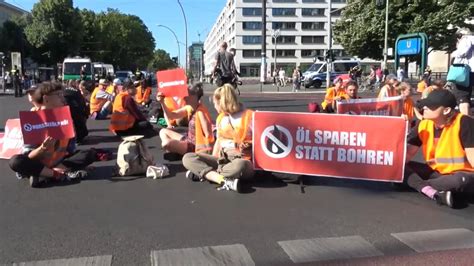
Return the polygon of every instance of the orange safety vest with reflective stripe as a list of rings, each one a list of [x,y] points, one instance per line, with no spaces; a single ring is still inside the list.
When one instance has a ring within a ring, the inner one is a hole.
[[[180,99],[180,103],[177,103],[173,97],[165,97],[164,100],[164,104],[170,111],[174,111],[179,109],[185,106],[185,103],[183,99],[181,97]],[[177,120],[175,119],[169,121],[172,126],[176,126],[177,124]],[[189,115],[187,116],[188,120],[189,120]]]
[[[347,94],[344,88],[341,87],[338,91],[335,87],[331,87],[327,90],[324,101],[321,104],[322,109],[325,110],[326,110],[327,106],[333,102],[335,97],[345,98],[347,97],[348,98]]]
[[[113,105],[113,111],[111,117],[110,123],[109,130],[113,132],[118,131],[126,130],[132,127],[133,127],[134,123],[135,123],[135,119],[123,106],[123,101],[124,97],[130,97],[128,93],[126,92],[121,92],[115,97]]]
[[[95,112],[100,112],[100,111],[107,101],[106,99],[97,99],[96,96],[100,89],[100,87],[96,87],[92,93],[92,94],[90,98],[90,114],[94,113]]]
[[[151,92],[151,87],[148,87],[143,90],[141,86],[138,86],[137,88],[137,92],[135,96],[135,100],[137,104],[142,104],[148,102],[150,98]]]
[[[467,159],[466,154],[459,137],[462,114],[458,113],[454,119],[453,123],[443,128],[441,135],[437,142],[435,144],[434,133],[434,122],[430,120],[422,120],[419,125],[418,131],[419,137],[422,142],[422,149],[425,160],[430,167],[442,174],[450,174],[457,171],[465,171],[474,172],[474,170]]]
[[[252,153],[251,149],[245,150],[240,149],[242,143],[244,143],[252,145],[253,141],[252,131],[248,129],[251,127],[253,111],[247,108],[242,115],[241,119],[241,123],[239,127],[235,128],[233,139],[236,148],[238,152],[242,153],[242,159],[252,160]],[[223,132],[220,124],[222,119],[226,114],[221,112],[216,119],[217,130],[218,136],[222,138]]]
[[[67,148],[69,143],[69,139],[63,139],[61,140],[57,140],[54,146],[43,153],[43,156],[41,160],[42,164],[49,168],[52,168],[59,164],[64,158],[67,154]]]
[[[199,104],[194,115],[195,123],[195,153],[206,153],[210,154],[212,151],[214,141],[214,137],[212,133],[212,126],[211,117],[209,112],[207,108],[203,104]],[[208,138],[204,135],[203,126],[198,116],[198,112],[202,113],[202,114],[207,121],[209,129],[208,130],[209,134]]]

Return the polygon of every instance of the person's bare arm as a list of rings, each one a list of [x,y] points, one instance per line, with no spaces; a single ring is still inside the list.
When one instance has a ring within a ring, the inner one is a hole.
[[[474,166],[474,148],[466,148],[465,150],[467,159],[470,165],[473,166]]]

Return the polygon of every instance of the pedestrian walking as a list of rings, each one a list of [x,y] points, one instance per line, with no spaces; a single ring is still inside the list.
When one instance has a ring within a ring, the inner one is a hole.
[[[299,67],[296,67],[293,72],[292,78],[293,86],[293,92],[298,92],[300,90],[301,82],[301,73]]]

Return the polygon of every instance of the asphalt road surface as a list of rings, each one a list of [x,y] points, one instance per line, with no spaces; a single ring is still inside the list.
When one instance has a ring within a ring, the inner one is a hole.
[[[271,265],[358,264],[472,265],[474,257],[474,204],[466,204],[457,209],[442,207],[410,190],[395,190],[390,184],[317,177],[304,177],[304,194],[299,183],[291,182],[294,177],[281,175],[259,175],[254,182],[248,183],[243,194],[227,191],[216,191],[215,185],[205,182],[197,183],[186,180],[184,168],[178,162],[166,163],[171,171],[171,177],[155,180],[139,177],[111,177],[114,161],[96,163],[91,177],[78,184],[52,186],[38,189],[30,188],[26,179],[18,181],[5,160],[0,160],[0,264],[41,261],[40,265],[194,265]],[[259,110],[290,111],[305,111],[308,101],[323,99],[322,93],[259,93],[259,87],[242,88],[242,99],[246,106]],[[116,151],[120,141],[107,131],[108,121],[89,121],[90,138],[80,149],[99,147]],[[18,111],[30,108],[25,98],[14,98],[10,95],[1,95],[0,100],[0,123],[2,130],[7,119],[18,117]],[[158,160],[163,163],[159,138],[145,142]],[[274,89],[270,86],[266,86],[267,92]]]

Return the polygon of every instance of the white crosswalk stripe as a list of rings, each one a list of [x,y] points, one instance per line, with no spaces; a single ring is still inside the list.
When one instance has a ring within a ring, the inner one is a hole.
[[[294,263],[300,263],[313,262],[326,261],[340,259],[348,259],[379,256],[384,255],[361,236],[347,236],[345,237],[320,238],[301,240],[280,241],[278,243]]]
[[[411,248],[420,253],[422,252],[437,251],[457,249],[461,249],[474,248],[474,233],[470,230],[462,228],[456,228],[454,229],[446,229],[426,231],[395,233],[390,234]]]
[[[61,259],[50,260],[36,261],[28,262],[14,263],[13,266],[110,266],[112,262],[112,255],[105,255],[107,256],[84,257],[77,258]]]
[[[181,265],[185,266],[200,265],[240,265],[251,266],[255,264],[245,246],[240,244],[236,244],[232,245],[204,247],[178,249],[151,251],[151,266],[166,265]]]

